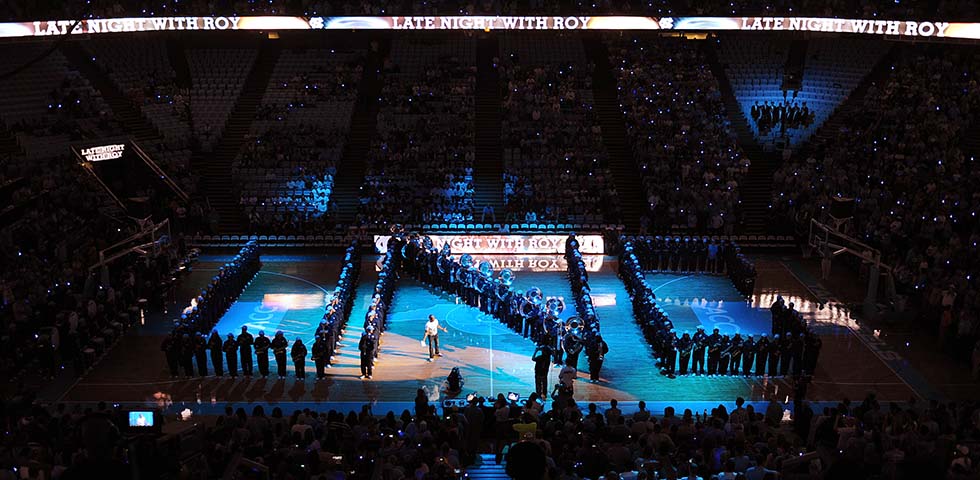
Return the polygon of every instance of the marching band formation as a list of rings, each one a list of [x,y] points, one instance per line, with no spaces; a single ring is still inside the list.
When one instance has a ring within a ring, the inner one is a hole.
[[[497,319],[537,345],[534,355],[536,392],[548,395],[548,374],[553,365],[563,368],[551,397],[570,398],[581,352],[585,351],[591,380],[598,381],[608,346],[601,336],[600,325],[591,296],[588,273],[573,232],[567,239],[565,257],[577,316],[561,319],[566,304],[560,297],[548,297],[536,286],[525,291],[513,289],[514,273],[507,268],[495,273],[489,262],[476,263],[468,253],[455,260],[448,243],[438,250],[428,236],[395,232],[388,244],[358,343],[362,379],[370,379],[381,352],[381,336],[387,327],[387,315],[399,274],[403,270],[423,282],[460,298],[463,302]],[[702,238],[623,237],[619,273],[632,299],[634,315],[653,351],[662,375],[695,375],[796,376],[813,374],[821,344],[794,306],[779,297],[772,305],[772,335],[722,335],[717,328],[709,334],[700,325],[695,332],[678,332],[656,301],[655,295],[645,281],[644,271],[728,274],[743,294],[750,295],[755,281],[755,268],[733,243]],[[250,241],[212,280],[197,298],[193,299],[162,344],[171,375],[194,376],[195,360],[199,377],[208,375],[207,361],[209,357],[215,375],[252,376],[253,354],[259,375],[268,377],[270,349],[280,378],[287,375],[287,356],[293,362],[296,378],[304,379],[307,355],[313,360],[318,380],[330,368],[341,334],[350,316],[360,268],[360,254],[356,241],[347,248],[337,288],[330,296],[310,351],[298,336],[291,345],[282,330],[269,337],[261,330],[255,338],[245,325],[237,336],[229,332],[224,340],[215,329],[207,339],[204,334],[234,302],[261,267],[258,245]],[[424,341],[429,339],[430,361],[438,354],[438,321],[431,317]]]
[[[619,273],[630,294],[634,309],[634,314],[654,352],[662,374],[673,378],[677,375],[727,375],[762,376],[811,375],[815,369],[821,345],[819,338],[809,330],[801,314],[779,296],[770,308],[772,315],[772,338],[766,333],[759,335],[722,335],[717,328],[708,335],[700,325],[695,332],[678,332],[662,309],[657,305],[654,293],[645,281],[644,270],[720,273],[728,272],[736,286],[754,287],[754,268],[733,243],[680,242],[653,238],[628,238],[622,245]]]
[[[165,355],[169,370],[173,377],[178,376],[181,368],[187,376],[194,376],[194,364],[196,359],[199,375],[206,376],[208,352],[210,349],[212,361],[216,358],[213,348],[216,332],[207,340],[204,335],[221,317],[236,300],[261,267],[259,256],[259,248],[256,242],[250,240],[230,262],[219,268],[218,272],[198,296],[192,299],[189,306],[184,309],[171,332],[166,336],[161,345],[161,349]],[[221,355],[225,350],[219,336],[216,341],[221,345],[216,349],[218,361],[214,363],[216,371],[220,371]]]
[[[278,331],[270,339],[262,329],[254,337],[244,325],[239,334],[228,333],[223,341],[217,330],[212,330],[209,338],[205,339],[204,334],[227,310],[247,286],[261,267],[258,245],[253,241],[248,243],[230,263],[222,267],[207,288],[186,308],[174,329],[164,340],[161,347],[165,354],[172,377],[178,377],[182,368],[186,377],[193,377],[195,359],[200,377],[208,376],[207,361],[210,357],[214,375],[219,377],[227,374],[235,379],[241,371],[243,376],[252,377],[253,365],[257,365],[259,375],[267,378],[270,374],[269,350],[275,360],[277,374],[281,379],[287,375],[288,361],[292,361],[296,377],[302,379],[306,377],[306,361],[308,354],[313,361],[317,378],[325,378],[325,368],[329,368],[343,329],[349,317],[354,298],[360,266],[360,252],[356,242],[347,248],[337,288],[333,291],[327,303],[323,317],[315,332],[315,340],[310,350],[298,336],[291,345],[282,330]]]
[[[534,341],[539,347],[532,358],[536,365],[536,376],[544,375],[544,380],[536,379],[540,395],[548,394],[547,372],[551,363],[576,369],[581,352],[585,351],[589,362],[591,379],[598,380],[603,358],[609,350],[599,333],[599,322],[590,298],[587,275],[573,234],[566,245],[570,276],[578,316],[565,319],[559,318],[565,307],[564,301],[556,297],[546,297],[538,287],[532,287],[526,292],[511,288],[514,278],[512,270],[504,269],[495,275],[489,262],[475,263],[468,253],[455,260],[448,244],[437,250],[429,237],[416,234],[397,233],[389,240],[388,247],[400,260],[400,266],[417,279],[458,297],[465,303],[495,317],[514,331]],[[560,383],[563,388],[572,389],[569,381]]]

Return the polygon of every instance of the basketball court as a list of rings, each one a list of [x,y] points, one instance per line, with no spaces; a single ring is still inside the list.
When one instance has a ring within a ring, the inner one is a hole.
[[[459,367],[465,382],[463,392],[489,396],[513,391],[526,396],[533,388],[533,342],[509,330],[499,321],[411,278],[402,278],[397,285],[373,380],[360,380],[357,344],[368,302],[377,277],[377,257],[364,256],[354,309],[327,379],[316,380],[312,362],[308,360],[306,381],[294,379],[291,361],[289,378],[216,378],[170,379],[159,345],[170,326],[166,317],[131,331],[102,361],[62,395],[62,401],[140,403],[206,410],[229,402],[300,407],[326,402],[353,405],[374,404],[376,410],[392,409],[412,402],[418,388],[425,388],[431,401],[443,401],[442,383],[453,367]],[[884,401],[905,401],[912,397],[935,398],[938,392],[919,378],[911,365],[887,361],[897,354],[863,337],[861,325],[837,304],[823,304],[806,282],[813,280],[797,259],[761,255],[754,259],[759,274],[754,295],[748,301],[740,296],[726,276],[647,273],[647,279],[676,328],[693,332],[698,325],[728,333],[758,334],[769,331],[768,305],[779,295],[794,303],[823,341],[818,367],[806,397],[815,402],[834,402],[847,398],[860,400],[871,389]],[[585,358],[581,359],[575,399],[586,402],[605,402],[614,397],[622,402],[646,401],[653,408],[674,404],[708,408],[740,396],[750,401],[763,401],[773,396],[783,402],[793,392],[788,380],[750,377],[663,377],[654,366],[653,356],[633,317],[630,300],[616,272],[617,259],[606,256],[589,278],[603,334],[610,348],[598,383],[589,383]],[[309,349],[328,294],[334,288],[341,264],[336,256],[265,254],[261,271],[216,327],[221,334],[238,333],[245,324],[251,333],[283,331],[291,343],[301,337]],[[517,271],[514,284],[517,289],[540,288],[546,296],[562,296],[569,305],[564,315],[572,315],[571,292],[560,256],[534,271]],[[227,256],[205,254],[180,286],[177,298],[188,298],[204,284]],[[449,331],[440,335],[443,356],[429,363],[426,347],[420,344],[427,315],[435,314]],[[550,382],[557,382],[557,370],[553,370]]]

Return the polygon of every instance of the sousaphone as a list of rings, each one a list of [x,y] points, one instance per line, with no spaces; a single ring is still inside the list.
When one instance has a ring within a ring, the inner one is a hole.
[[[565,304],[563,299],[559,297],[551,297],[547,299],[545,304],[546,312],[551,315],[557,317],[561,315],[565,308]]]

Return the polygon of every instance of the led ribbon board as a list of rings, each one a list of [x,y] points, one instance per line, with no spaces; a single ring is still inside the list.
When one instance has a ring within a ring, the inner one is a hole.
[[[653,31],[658,30],[683,32],[738,31],[829,32],[919,38],[947,38],[980,40],[980,23],[961,23],[937,21],[842,19],[814,17],[655,17],[633,16],[381,16],[311,17],[267,16],[219,16],[215,17],[161,17],[64,20],[0,23],[0,37],[45,37],[72,34],[92,34],[159,31],[240,31],[331,30],[602,30],[624,31],[635,30]]]
[[[525,235],[516,234],[510,235],[488,235],[475,234],[471,235],[427,235],[432,241],[435,248],[441,249],[444,244],[448,243],[453,253],[527,255],[564,254],[567,235],[546,234],[538,235],[533,234]],[[579,249],[582,254],[604,254],[604,244],[601,235],[577,235],[576,238],[580,245]],[[382,254],[387,253],[387,245],[390,235],[374,235],[375,249]]]

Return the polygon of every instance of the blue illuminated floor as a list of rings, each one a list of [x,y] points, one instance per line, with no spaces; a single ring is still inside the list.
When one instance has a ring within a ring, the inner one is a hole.
[[[647,273],[646,280],[656,296],[659,304],[680,334],[687,332],[693,334],[698,326],[703,326],[708,333],[717,327],[721,334],[733,334],[737,333],[754,335],[771,334],[771,316],[768,309],[755,307],[738,292],[727,276],[713,275],[687,275]]]
[[[531,356],[535,345],[473,308],[457,304],[454,298],[409,279],[400,280],[391,309],[389,329],[382,338],[382,352],[373,380],[361,380],[356,345],[376,278],[376,257],[366,256],[361,267],[361,279],[353,313],[334,364],[326,380],[314,381],[312,361],[307,363],[307,381],[268,379],[218,378],[170,379],[160,349],[162,326],[145,326],[119,344],[106,359],[65,395],[65,400],[76,401],[116,399],[120,401],[185,404],[232,402],[275,404],[307,404],[311,402],[398,404],[411,401],[418,387],[428,389],[432,401],[443,397],[438,388],[454,366],[459,367],[466,382],[464,393],[475,391],[487,395],[512,391],[527,395],[533,388]],[[582,355],[576,398],[583,401],[642,400],[653,402],[729,402],[740,395],[748,400],[761,400],[768,394],[788,395],[788,385],[780,379],[712,378],[688,377],[671,380],[657,373],[651,351],[633,318],[630,301],[616,273],[616,260],[606,257],[598,271],[590,272],[590,281],[603,335],[610,348],[599,383],[588,383],[586,356]],[[255,334],[262,328],[270,335],[283,329],[291,343],[299,336],[310,348],[314,331],[322,315],[325,294],[334,288],[340,266],[337,256],[263,256],[263,269],[217,326],[221,334],[238,333],[244,324]],[[726,277],[662,275],[646,276],[676,326],[693,330],[700,323],[760,334],[768,328],[768,316],[751,306],[769,302],[772,295],[781,294],[815,310],[813,300],[779,261],[758,261],[760,277],[751,305],[743,302]],[[880,399],[907,399],[910,391],[861,344],[843,334],[824,338],[825,353],[811,391],[814,399],[829,400],[858,397],[871,385],[879,386]],[[547,296],[563,296],[569,304],[566,315],[573,314],[570,290],[561,259],[557,271],[515,273],[518,289],[540,288]],[[444,357],[428,363],[426,348],[421,345],[423,319],[430,313],[440,318],[450,331],[441,335]],[[205,256],[183,283],[177,296],[188,296],[206,282],[224,259]],[[836,318],[814,315],[816,321],[835,322]],[[552,371],[550,383],[556,382],[556,371]]]

